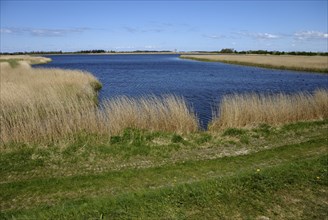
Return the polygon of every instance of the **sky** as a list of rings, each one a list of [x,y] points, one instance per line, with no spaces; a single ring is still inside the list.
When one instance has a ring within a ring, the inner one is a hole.
[[[198,50],[215,51],[224,48],[233,48],[239,51],[244,50],[314,51],[328,52],[328,17],[327,13],[328,1],[305,0],[299,1],[295,0],[287,1],[272,0],[242,1],[233,0],[227,1],[149,1],[86,1],[69,1],[59,0],[55,1],[1,0],[1,11],[0,48],[1,52],[35,51],[72,51],[98,49],[121,51],[146,50],[163,50],[194,51]]]

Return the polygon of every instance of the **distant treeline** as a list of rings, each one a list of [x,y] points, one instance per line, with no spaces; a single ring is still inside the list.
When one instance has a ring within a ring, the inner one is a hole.
[[[11,52],[13,53],[5,52],[0,52],[0,55],[31,55],[54,54],[89,54],[110,53],[170,53],[175,51],[165,50],[160,51],[154,50],[146,50],[124,51],[117,51],[111,50],[107,51],[107,50],[98,49],[96,50],[84,50],[72,52],[52,51],[42,51],[20,52]],[[257,50],[238,51],[232,48],[226,48],[216,51],[192,51],[192,53],[213,53],[218,54],[216,53],[233,54],[259,54],[282,55],[300,55],[313,56],[317,55],[324,56],[328,56],[328,52],[317,52],[295,51],[289,51],[291,52],[279,51]],[[185,53],[189,53],[187,52],[182,52]]]
[[[317,55],[324,56],[328,56],[328,52],[315,52],[297,51],[292,51],[288,52],[282,51],[277,51],[259,50],[253,50],[243,51],[239,51],[229,48],[224,48],[219,51],[219,53],[225,53],[244,54],[261,54],[280,55],[300,55],[313,56]]]
[[[75,52],[76,53],[105,53],[108,51],[102,50],[83,50]]]
[[[30,55],[39,54],[37,55],[44,54],[70,54],[75,53],[73,54],[86,53],[105,53],[112,52],[114,51],[97,50],[82,50],[80,51],[71,52],[53,51],[40,51],[22,52],[16,52],[10,53],[4,52],[6,53],[0,53],[2,55]]]
[[[5,52],[0,52],[0,55],[26,55],[41,54],[62,54],[65,52],[59,51],[32,51],[30,52],[11,52],[13,53]]]
[[[53,51],[40,51],[22,52],[11,52],[13,53],[5,52],[0,52],[0,55],[29,55],[56,54],[86,54],[105,53],[167,53],[172,52],[174,51],[164,50],[160,51],[154,50],[145,50],[127,51],[117,51],[109,50],[109,51],[97,49],[98,50],[84,50],[72,52]]]

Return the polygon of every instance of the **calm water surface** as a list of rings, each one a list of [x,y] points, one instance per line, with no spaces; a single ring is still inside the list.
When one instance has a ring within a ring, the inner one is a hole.
[[[183,96],[196,112],[201,121],[202,126],[206,126],[211,117],[212,110],[218,103],[223,95],[234,93],[247,93],[251,92],[264,93],[268,94],[281,92],[288,93],[294,93],[298,91],[305,91],[312,92],[318,88],[324,88],[328,89],[328,75],[281,70],[275,70],[218,63],[193,61],[180,59],[177,55],[56,55],[50,57],[53,61],[47,64],[41,65],[41,67],[53,67],[67,69],[77,69],[89,71],[99,79],[103,85],[100,95],[100,99],[111,98],[124,95],[132,97],[137,97],[149,95],[159,95],[172,94]]]

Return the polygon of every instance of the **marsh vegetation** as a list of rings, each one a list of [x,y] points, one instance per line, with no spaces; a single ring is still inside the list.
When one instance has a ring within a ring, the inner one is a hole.
[[[313,94],[302,92],[291,95],[287,95],[282,93],[273,95],[249,94],[237,94],[225,96],[223,98],[214,114],[210,126],[210,130],[223,129],[229,128],[252,127],[262,124],[267,124],[274,126],[300,121],[322,120],[328,118],[328,90],[318,89]]]
[[[301,71],[316,72],[328,73],[328,56],[303,56],[283,55],[277,56],[279,55],[181,55],[180,57],[185,59],[189,59],[203,61],[221,62],[226,63],[245,65],[252,66],[256,66],[268,68],[285,69]]]
[[[52,61],[51,60],[50,58],[49,58],[37,56],[21,55],[0,55],[0,63],[9,63],[12,67],[16,67],[19,63],[26,63],[30,65],[35,64],[44,64]]]
[[[102,87],[99,81],[90,74],[82,71],[53,69],[32,68],[28,65],[23,65],[13,68],[8,65],[1,65],[1,108],[0,112],[1,120],[1,143],[7,143],[12,141],[19,142],[26,142],[48,140],[70,139],[72,135],[83,131],[111,136],[119,133],[128,128],[146,129],[152,131],[170,131],[180,133],[195,132],[198,127],[197,119],[182,98],[173,96],[140,98],[136,99],[125,97],[120,97],[98,103],[97,91]]]

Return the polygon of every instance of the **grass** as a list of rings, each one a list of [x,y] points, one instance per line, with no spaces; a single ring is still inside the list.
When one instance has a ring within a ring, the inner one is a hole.
[[[46,63],[51,62],[51,60],[50,58],[34,56],[24,55],[0,55],[0,63],[5,63],[5,62],[9,63],[11,67],[16,67],[20,63],[32,65],[33,64],[42,64]]]
[[[0,63],[7,63],[11,66],[10,67],[14,68],[18,66],[20,61],[23,61],[19,59],[0,59]]]
[[[115,140],[83,134],[72,144],[63,148],[59,145],[44,147],[37,145],[16,145],[3,151],[0,157],[1,173],[2,179],[0,184],[1,198],[1,218],[36,219],[58,218],[65,219],[96,218],[125,219],[135,218],[156,219],[164,215],[170,219],[192,218],[255,219],[261,216],[272,218],[311,219],[315,218],[322,219],[326,218],[327,174],[327,120],[316,122],[305,122],[276,127],[261,126],[257,128],[226,134],[222,133],[210,134],[206,132],[200,134],[178,135],[174,133],[152,132],[128,129]],[[237,140],[246,135],[251,141],[246,145]],[[233,146],[224,146],[233,137],[237,143]],[[244,146],[248,153],[237,153]],[[205,137],[206,141],[199,145],[199,139]],[[225,151],[232,147],[230,155]],[[253,137],[255,133],[259,137]]]
[[[261,124],[278,125],[299,121],[318,120],[328,118],[328,91],[326,90],[320,89],[315,91],[313,95],[302,92],[296,94],[290,95],[283,94],[271,95],[245,94],[237,94],[223,97],[216,114],[215,112],[213,119],[209,127],[210,130],[216,130],[228,128],[238,128],[256,126]]]
[[[184,59],[189,59],[202,61],[219,62],[242,65],[263,67],[266,68],[283,69],[301,71],[313,72],[328,73],[328,58],[320,56],[301,56],[283,55],[279,56],[263,55],[181,55],[180,57]]]

